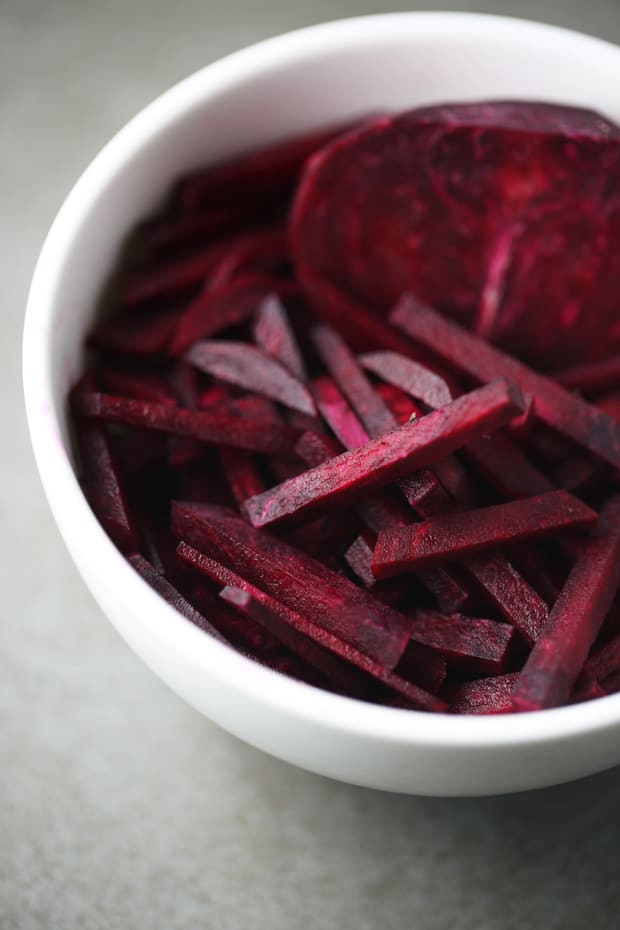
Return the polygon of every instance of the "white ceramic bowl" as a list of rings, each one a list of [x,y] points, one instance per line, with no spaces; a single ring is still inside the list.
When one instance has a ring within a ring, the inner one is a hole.
[[[166,93],[137,116],[99,154],[73,188],[49,232],[33,278],[24,333],[24,383],[31,437],[44,488],[66,545],[98,603],[127,642],[170,687],[201,712],[247,742],[292,763],[341,780],[394,791],[435,795],[471,795],[507,792],[553,784],[596,772],[620,762],[620,695],[570,707],[531,714],[482,718],[433,715],[368,705],[320,691],[267,670],[205,636],[160,599],[127,564],[97,523],[77,483],[67,441],[65,394],[81,369],[83,337],[90,327],[99,290],[114,263],[123,235],[156,204],[172,180],[184,170],[300,131],[372,111],[438,101],[492,98],[536,98],[590,106],[620,120],[620,48],[561,29],[507,18],[451,13],[412,13],[360,18],[317,26],[263,42],[205,68]]]

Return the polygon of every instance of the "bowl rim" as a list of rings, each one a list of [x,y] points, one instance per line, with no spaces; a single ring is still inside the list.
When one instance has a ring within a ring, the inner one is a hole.
[[[478,716],[438,714],[373,705],[327,692],[277,673],[205,635],[157,595],[129,564],[100,527],[83,494],[60,438],[60,413],[54,409],[52,382],[53,365],[49,337],[57,308],[55,296],[82,222],[115,173],[159,132],[198,105],[232,87],[245,84],[253,75],[332,49],[404,33],[432,38],[448,27],[463,37],[510,32],[515,38],[560,41],[567,45],[591,46],[592,53],[612,55],[620,70],[620,48],[603,40],[568,29],[513,17],[474,13],[440,12],[412,12],[353,17],[298,29],[236,51],[185,78],[141,110],[95,156],[67,196],[49,230],[35,268],[27,304],[23,338],[23,385],[31,441],[44,490],[62,536],[79,570],[91,591],[93,575],[114,577],[121,602],[134,606],[132,623],[147,625],[171,651],[258,705],[268,705],[321,727],[382,742],[452,748],[501,747],[556,742],[616,727],[620,722],[620,693],[580,704],[523,714]]]

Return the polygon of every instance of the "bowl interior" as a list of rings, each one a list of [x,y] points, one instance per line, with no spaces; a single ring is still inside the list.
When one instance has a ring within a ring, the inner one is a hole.
[[[121,613],[128,587],[152,613],[151,635],[158,629],[171,649],[182,649],[212,669],[214,658],[223,662],[222,676],[236,663],[249,664],[239,656],[222,658],[222,648],[181,629],[170,608],[145,591],[99,529],[83,498],[72,469],[65,411],[65,395],[81,369],[83,339],[91,324],[100,293],[127,232],[157,204],[173,180],[182,172],[305,130],[365,114],[441,101],[512,98],[549,100],[594,107],[613,119],[620,119],[620,49],[570,32],[505,18],[455,14],[396,14],[329,24],[271,40],[223,60],[186,80],[147,108],[112,140],[80,179],[60,211],[43,250],[32,285],[25,332],[24,373],[29,422],[42,479],[57,520],[75,560],[100,601],[105,602],[111,575],[124,579],[116,607]],[[565,734],[617,722],[620,717],[620,697],[508,720],[429,719],[425,715],[382,708],[351,710],[352,702],[326,694],[317,699],[314,689],[284,680],[275,696],[274,674],[260,669],[248,672],[242,687],[259,689],[269,680],[273,696],[344,727],[386,733],[403,740],[424,736],[430,740],[474,744]],[[91,550],[87,558],[81,551],[86,533]]]

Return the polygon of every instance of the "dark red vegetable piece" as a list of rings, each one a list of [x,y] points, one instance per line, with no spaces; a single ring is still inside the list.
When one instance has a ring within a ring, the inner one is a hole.
[[[181,181],[177,187],[175,198],[176,203],[181,209],[192,212],[205,207],[216,208],[250,200],[268,202],[290,192],[306,159],[330,140],[351,128],[349,124],[315,130],[270,145],[257,151],[241,154],[236,158],[198,170]]]
[[[312,416],[316,411],[312,397],[306,387],[282,365],[251,344],[233,341],[197,341],[185,356],[189,362],[201,371],[239,387],[261,394],[290,408]]]
[[[85,388],[93,387],[94,379],[87,376],[72,391],[70,399],[71,410],[75,418],[75,432],[85,494],[97,518],[110,537],[123,552],[134,551],[139,547],[139,535],[128,503],[126,490],[113,453],[112,446],[104,425],[81,417],[79,413],[81,400],[85,393]]]
[[[283,296],[290,295],[296,291],[296,286],[290,281],[256,273],[246,273],[235,278],[227,284],[216,289],[205,291],[188,304],[181,315],[177,315],[176,328],[170,344],[170,352],[175,355],[181,355],[198,340],[207,339],[231,327],[245,322],[251,318],[263,299],[273,293]]]
[[[462,586],[447,570],[440,566],[432,566],[415,572],[416,576],[436,598],[441,609],[452,612],[458,611],[467,603],[469,596]],[[376,534],[381,530],[405,525],[409,519],[405,505],[388,499],[385,495],[366,498],[357,505],[356,511],[367,526]],[[339,454],[341,450],[340,446],[335,440],[313,433],[307,433],[300,440],[296,448],[299,455],[309,465],[313,467]],[[372,555],[368,541],[362,536],[358,536],[351,545],[345,554],[345,559],[353,571],[366,587],[373,587],[376,581],[370,570]]]
[[[265,487],[265,482],[255,460],[245,451],[228,446],[221,446],[218,451],[223,470],[233,496],[240,507],[249,498],[263,491]]]
[[[173,212],[165,212],[142,224],[136,232],[137,239],[148,255],[164,259],[185,250],[196,249],[220,236],[229,234],[242,224],[252,223],[257,219],[256,212],[252,205],[242,203],[230,204],[217,208],[194,214],[180,214]]]
[[[551,377],[557,382],[569,390],[580,391],[587,395],[595,395],[620,389],[620,354],[610,357],[552,372]]]
[[[241,235],[227,247],[210,271],[206,284],[208,289],[215,290],[224,287],[237,277],[247,274],[256,273],[279,274],[286,265],[287,257],[285,229],[280,225],[274,228],[260,229],[245,235]]]
[[[591,654],[584,666],[584,671],[595,680],[602,681],[612,674],[620,670],[620,634],[618,634]]]
[[[326,146],[308,164],[296,193],[291,222],[291,247],[302,284],[306,274],[326,278],[382,314],[407,290],[473,328],[481,335],[539,366],[568,364],[619,345],[620,334],[615,331],[617,308],[615,297],[620,281],[620,144],[617,134],[599,130],[605,121],[592,113],[589,132],[580,135],[561,129],[490,125],[469,107],[455,120],[412,111],[380,119]]]
[[[484,549],[569,530],[582,529],[592,525],[598,516],[592,509],[567,492],[559,490],[529,498],[470,511],[442,514],[432,519],[395,530],[380,532],[374,554],[373,571],[376,578],[386,578],[407,571],[411,566],[441,560],[449,560]]]
[[[169,345],[177,325],[178,311],[176,307],[160,308],[138,308],[131,313],[117,313],[103,320],[90,335],[88,340],[90,345],[100,349],[124,355],[135,355],[146,358],[167,354]]]
[[[479,679],[455,684],[445,690],[445,697],[449,702],[449,712],[459,714],[486,714],[507,713],[512,711],[512,692],[519,673],[509,673],[500,676]]]
[[[172,502],[172,530],[175,535],[206,554],[225,563],[240,575],[283,603],[347,642],[388,669],[394,668],[407,645],[412,624],[409,618],[373,598],[368,592],[327,568],[319,561],[264,532],[259,532],[239,517],[223,508],[210,505]]]
[[[609,394],[596,400],[596,405],[615,421],[620,421],[620,392]]]
[[[501,553],[484,553],[467,558],[463,563],[466,569],[482,587],[484,592],[505,619],[517,629],[528,643],[533,643],[540,635],[548,619],[549,609],[542,597],[534,590],[512,564]]]
[[[341,455],[248,501],[244,509],[255,526],[265,526],[301,517],[337,504],[341,506],[361,497],[364,492],[372,490],[404,477],[419,468],[432,464],[471,439],[508,422],[520,409],[520,393],[504,382],[497,382],[462,397],[437,411],[361,447]]]
[[[566,702],[585,662],[592,644],[598,633],[620,585],[620,497],[614,497],[607,502],[581,555],[576,562],[551,612],[548,623],[528,657],[513,691],[513,705],[516,710],[525,711],[557,706]]]
[[[359,360],[363,367],[388,383],[397,387],[434,410],[453,399],[453,392],[443,378],[427,367],[399,353],[387,351],[380,351],[362,354]]]
[[[254,336],[256,344],[265,353],[280,362],[294,377],[303,382],[307,382],[307,374],[303,358],[296,338],[284,306],[276,295],[271,295],[262,301],[258,308],[254,324]]]
[[[500,674],[504,669],[514,642],[515,630],[507,624],[481,618],[457,614],[444,615],[434,611],[416,610],[414,614],[414,623],[412,631],[412,640],[437,650],[445,657],[449,665],[482,674]]]
[[[368,442],[369,436],[347,402],[344,396],[330,377],[322,376],[312,381],[311,388],[316,406],[326,423],[337,438],[346,449],[353,449],[363,445]]]
[[[555,486],[528,458],[525,453],[506,436],[497,431],[493,436],[484,436],[468,444],[463,451],[466,458],[474,464],[478,473],[495,487],[503,497],[511,500],[538,495],[553,490]]]
[[[397,428],[399,423],[389,408],[368,380],[355,356],[351,352],[343,338],[331,326],[319,325],[312,330],[311,337],[320,357],[371,438],[376,438]],[[448,500],[444,490],[434,475],[426,469],[421,469],[412,477],[402,482],[400,487],[410,506],[417,508],[437,507],[441,503],[448,505]]]
[[[176,400],[166,380],[163,376],[150,372],[133,371],[106,366],[101,375],[101,381],[107,392],[114,394],[118,394],[136,399],[176,405]]]
[[[520,362],[410,297],[401,300],[390,316],[391,322],[460,371],[481,382],[487,382],[500,377],[509,379],[520,386],[523,391],[534,394],[536,414],[541,421],[618,468],[620,464],[620,425],[602,411],[571,394],[559,385],[530,369]]]
[[[245,450],[286,457],[295,456],[294,446],[300,437],[299,431],[271,420],[239,416],[219,412],[195,411],[100,393],[92,392],[76,397],[76,413],[84,417],[162,432],[177,436],[185,436],[212,444],[224,444]]]
[[[128,561],[140,576],[165,600],[188,620],[223,644],[230,645],[227,639],[194,607],[175,589],[165,577],[161,574],[142,556],[138,554],[128,556]]]
[[[435,696],[409,681],[384,668],[361,653],[329,634],[285,608],[288,615],[288,622],[323,646],[352,664],[385,686],[406,698],[414,707],[420,710],[440,712],[446,709],[445,703]],[[276,602],[237,588],[225,588],[221,595],[257,622],[262,622],[266,625],[282,618]],[[317,659],[317,650],[308,648],[304,643],[304,648],[297,650],[309,661],[334,680],[334,674],[327,671],[324,653]],[[356,690],[361,690],[362,683],[357,680]],[[328,665],[329,669],[333,668],[333,657],[329,656],[332,660]],[[339,668],[340,681],[344,677]]]

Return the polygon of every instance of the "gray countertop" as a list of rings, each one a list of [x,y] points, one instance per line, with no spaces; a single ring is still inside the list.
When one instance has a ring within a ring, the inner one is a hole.
[[[439,800],[392,796],[339,784],[299,771],[253,750],[213,726],[168,691],[117,637],[81,583],[55,530],[36,477],[24,423],[19,368],[20,340],[27,285],[45,232],[66,191],[102,144],[138,109],[171,84],[206,63],[253,40],[311,22],[377,10],[381,5],[350,0],[255,0],[220,4],[207,0],[114,0],[97,4],[72,0],[0,0],[0,275],[5,331],[1,344],[0,382],[3,400],[0,552],[3,568],[0,639],[0,930],[132,930],[213,928],[217,930],[312,928],[316,930],[512,930],[617,927],[620,893],[618,879],[620,770],[574,784],[520,796],[473,800]],[[432,3],[419,5],[509,13],[561,23],[620,42],[620,0],[540,0]],[[417,4],[390,0],[387,9],[407,9]]]

